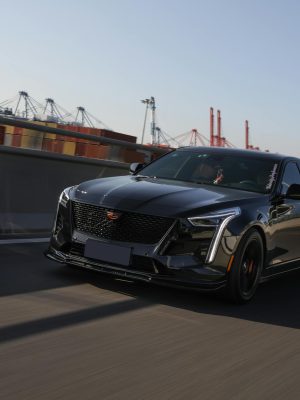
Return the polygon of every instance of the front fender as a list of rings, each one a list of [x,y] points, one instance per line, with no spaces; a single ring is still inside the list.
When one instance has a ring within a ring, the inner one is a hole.
[[[270,248],[270,241],[271,241],[269,233],[269,216],[268,218],[269,213],[266,207],[262,209],[257,209],[254,211],[242,211],[241,215],[230,222],[223,236],[222,243],[224,250],[227,254],[231,253],[231,254],[235,253],[243,236],[251,229],[257,229],[260,233],[262,237],[266,250]]]

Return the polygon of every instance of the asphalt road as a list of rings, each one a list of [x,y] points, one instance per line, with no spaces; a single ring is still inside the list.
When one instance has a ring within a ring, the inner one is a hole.
[[[197,399],[206,400],[231,399],[297,399],[300,395],[300,271],[294,272],[281,278],[261,285],[255,299],[245,306],[234,306],[219,298],[197,293],[111,279],[96,273],[69,268],[45,259],[42,252],[46,245],[0,245],[0,398],[4,400],[91,399],[103,400],[128,399],[132,400]]]

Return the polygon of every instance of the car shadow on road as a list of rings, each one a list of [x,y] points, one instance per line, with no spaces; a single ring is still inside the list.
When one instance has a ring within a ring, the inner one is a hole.
[[[0,282],[0,297],[75,285],[83,283],[88,283],[96,287],[114,292],[121,293],[141,301],[141,303],[147,302],[150,306],[158,304],[189,310],[196,313],[225,316],[263,323],[300,329],[300,270],[285,274],[278,278],[260,285],[254,299],[246,305],[235,305],[230,303],[219,294],[205,294],[193,291],[158,286],[153,284],[139,283],[126,280],[116,279],[106,275],[78,268],[71,268],[45,259],[43,252],[45,245],[2,246],[0,253],[2,278]]]
[[[198,313],[225,316],[263,323],[299,329],[300,325],[300,270],[291,272],[283,275],[279,278],[271,280],[260,285],[254,298],[249,303],[242,305],[231,304],[222,293],[202,293],[195,291],[165,287],[152,284],[133,282],[129,280],[116,279],[94,272],[77,269],[73,270],[77,278],[87,281],[91,284],[103,289],[122,293],[135,298],[155,304],[161,304],[173,307],[184,309]]]
[[[81,283],[80,276],[77,281],[75,276],[69,273],[68,269],[61,269],[61,265],[53,262],[46,259],[43,253],[47,249],[47,244],[43,243],[39,244],[30,244],[26,244],[4,245],[0,245],[0,271],[1,275],[0,284],[0,297],[27,293],[58,288],[75,285]],[[60,271],[59,275],[55,271]]]

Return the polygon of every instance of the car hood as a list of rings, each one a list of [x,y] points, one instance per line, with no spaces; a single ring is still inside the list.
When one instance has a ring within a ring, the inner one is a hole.
[[[178,181],[134,176],[120,176],[122,177],[105,178],[88,181],[81,184],[70,194],[72,200],[98,205],[118,210],[131,211],[146,214],[173,217],[187,216],[192,215],[196,212],[208,212],[212,210],[240,205],[251,202],[255,202],[264,198],[266,196],[256,193],[217,186]]]

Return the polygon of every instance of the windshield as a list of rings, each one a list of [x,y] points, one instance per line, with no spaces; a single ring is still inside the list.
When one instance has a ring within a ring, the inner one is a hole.
[[[225,154],[219,154],[210,152],[192,151],[183,150],[185,151],[175,151],[159,159],[143,169],[139,174],[153,177],[192,182],[203,184],[216,185],[238,189],[263,193],[268,193],[272,190],[277,174],[279,165],[279,161],[270,159],[265,159],[258,157],[245,155]]]

